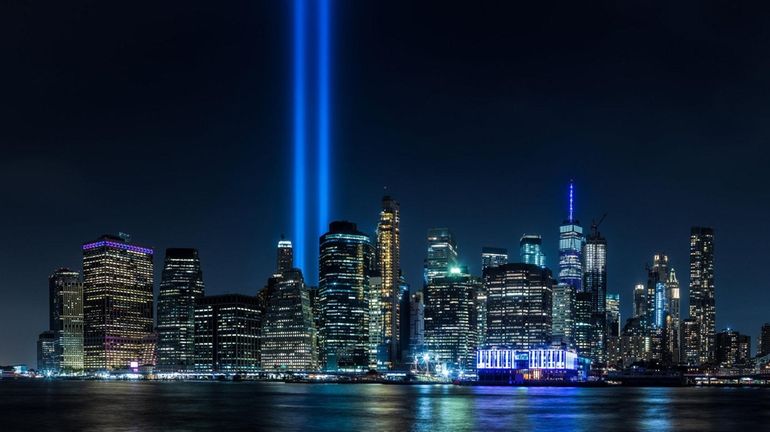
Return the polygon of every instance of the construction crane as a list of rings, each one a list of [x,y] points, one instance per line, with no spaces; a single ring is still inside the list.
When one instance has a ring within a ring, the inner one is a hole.
[[[597,223],[595,219],[592,222],[591,227],[591,231],[593,235],[597,235],[598,233],[598,229],[602,222],[603,222],[607,215],[607,213],[604,213]]]

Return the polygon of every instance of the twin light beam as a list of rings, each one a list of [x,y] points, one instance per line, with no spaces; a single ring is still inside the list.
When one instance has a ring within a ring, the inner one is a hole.
[[[293,19],[293,36],[294,146],[293,177],[294,206],[293,241],[295,266],[303,270],[308,281],[317,272],[309,272],[317,266],[316,260],[308,267],[306,244],[308,239],[307,225],[313,225],[309,220],[308,202],[316,202],[316,224],[315,240],[326,232],[329,220],[330,196],[330,81],[329,62],[330,50],[329,46],[330,32],[330,0],[294,0]],[[316,79],[315,105],[307,99],[313,94],[308,91],[308,64],[312,64],[311,49],[315,47],[315,62],[314,66]],[[314,120],[317,133],[314,140],[309,138],[308,130]],[[316,175],[315,182],[317,189],[309,188],[313,170]],[[316,156],[317,165],[308,164],[308,156]],[[308,108],[316,108],[315,119],[308,115]],[[313,11],[316,16],[315,25],[307,18]],[[317,43],[308,49],[308,39]],[[316,34],[307,31],[309,26]]]

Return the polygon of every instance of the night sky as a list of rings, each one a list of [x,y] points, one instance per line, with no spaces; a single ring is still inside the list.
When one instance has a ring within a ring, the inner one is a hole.
[[[684,288],[688,285],[689,226],[706,225],[716,228],[717,328],[731,327],[755,337],[770,314],[766,264],[770,240],[767,143],[770,127],[770,12],[734,2],[537,2],[541,6],[496,2],[335,1],[333,5],[332,217],[356,222],[363,231],[375,232],[383,186],[402,204],[402,268],[413,287],[420,286],[427,228],[447,225],[457,237],[463,262],[478,274],[482,245],[506,247],[516,255],[522,233],[542,233],[549,267],[556,265],[558,226],[566,216],[566,182],[577,181],[577,216],[587,229],[592,219],[608,214],[600,230],[607,236],[609,292],[621,292],[623,321],[630,316],[633,285],[646,279],[644,267],[656,251],[667,252]],[[36,335],[47,328],[47,277],[59,265],[81,270],[81,244],[104,233],[131,232],[134,242],[156,248],[156,273],[159,278],[165,247],[199,247],[207,293],[256,293],[274,268],[275,246],[282,232],[291,235],[291,1],[235,2],[41,2],[9,1],[0,6],[0,198],[0,364],[26,363],[34,367]]]

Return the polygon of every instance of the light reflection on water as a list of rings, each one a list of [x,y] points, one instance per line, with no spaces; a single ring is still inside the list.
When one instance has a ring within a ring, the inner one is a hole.
[[[762,429],[770,423],[770,389],[666,388],[532,388],[376,385],[320,385],[264,383],[181,382],[0,381],[0,432],[35,429],[121,432],[225,430],[369,430],[456,431],[528,430],[541,431],[688,430],[692,431]]]

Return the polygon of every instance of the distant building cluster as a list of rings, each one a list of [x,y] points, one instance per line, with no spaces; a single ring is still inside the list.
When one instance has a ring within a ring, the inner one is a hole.
[[[49,277],[50,325],[38,338],[38,371],[51,375],[139,373],[207,375],[276,372],[356,372],[399,370],[430,370],[452,377],[473,376],[489,380],[571,379],[637,368],[707,370],[717,368],[747,368],[770,363],[770,323],[762,327],[758,356],[752,358],[750,338],[730,329],[716,332],[714,229],[694,226],[690,233],[688,317],[681,317],[681,291],[676,272],[663,252],[654,254],[645,281],[633,287],[633,315],[622,320],[619,294],[608,291],[608,242],[599,229],[604,218],[591,224],[587,236],[574,213],[574,184],[570,182],[568,216],[559,227],[559,256],[549,261],[543,252],[541,234],[525,234],[520,238],[518,259],[510,257],[505,248],[486,247],[481,250],[481,275],[473,275],[460,259],[458,244],[450,228],[428,229],[422,286],[411,288],[405,281],[400,258],[400,204],[388,195],[383,198],[376,234],[362,233],[352,221],[334,221],[319,239],[318,286],[307,286],[301,269],[294,267],[292,242],[282,238],[277,245],[275,270],[262,289],[252,295],[239,294],[207,295],[197,249],[169,248],[165,252],[158,297],[154,298],[154,250],[134,244],[127,235],[106,235],[82,245],[82,274],[63,267]]]

